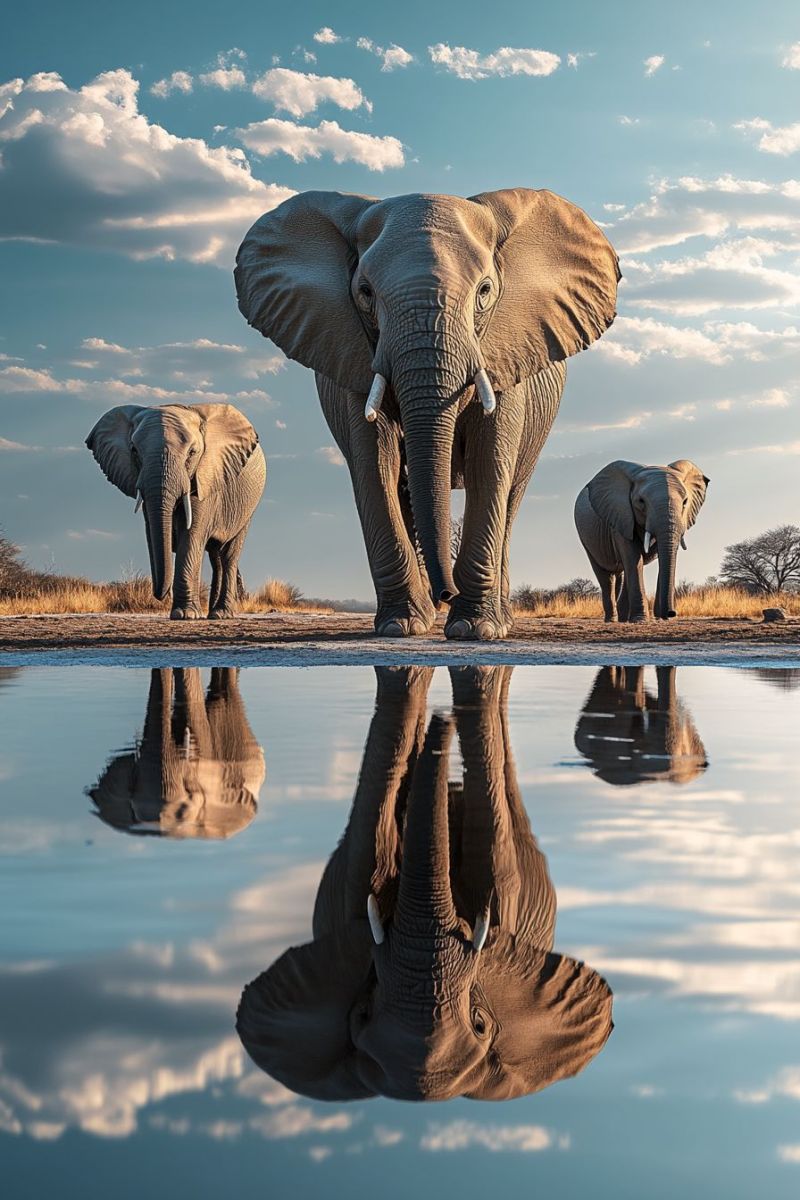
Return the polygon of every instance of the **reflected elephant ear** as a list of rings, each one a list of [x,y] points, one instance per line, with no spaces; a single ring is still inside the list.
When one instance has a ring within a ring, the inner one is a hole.
[[[375,1095],[358,1077],[349,1026],[350,1010],[367,985],[372,965],[368,932],[358,931],[347,944],[332,935],[286,951],[272,966],[244,989],[236,1018],[237,1031],[247,1053],[262,1070],[293,1091],[313,1099],[339,1101],[359,1099]]]
[[[500,295],[482,339],[486,368],[495,388],[501,391],[589,346],[607,330],[616,315],[617,284],[620,277],[617,255],[598,226],[579,208],[550,191],[519,188],[485,193],[470,198],[493,213],[497,228],[496,264],[500,279]]]
[[[261,217],[250,229],[238,250],[235,280],[239,307],[249,324],[271,339],[286,355],[350,390],[368,392],[373,379],[371,345],[350,293],[352,275],[357,264],[356,231],[360,216],[375,202],[373,198],[332,192],[307,192],[296,195]]]
[[[705,499],[708,485],[710,481],[691,460],[677,460],[669,464],[670,468],[678,472],[682,477],[689,496],[689,512],[688,527],[693,526]]]
[[[633,539],[635,524],[631,498],[631,490],[636,477],[641,469],[638,465],[624,460],[618,460],[609,464],[594,476],[587,486],[591,506],[596,514],[629,541]]]
[[[86,438],[86,444],[109,481],[131,498],[135,498],[138,473],[131,455],[131,436],[136,418],[147,410],[144,406],[124,405],[111,409],[100,418]]]
[[[497,1023],[489,1072],[478,1085],[466,1094],[472,1099],[505,1100],[535,1092],[557,1081],[577,1074],[601,1051],[613,1029],[611,991],[605,980],[588,966],[569,957],[541,950],[518,950],[510,937],[491,946],[479,978],[487,1003]]]
[[[192,411],[198,414],[202,423],[205,448],[197,465],[194,477],[198,498],[202,499],[209,493],[222,490],[238,475],[252,454],[259,442],[258,434],[248,419],[234,406],[227,404],[190,405]]]

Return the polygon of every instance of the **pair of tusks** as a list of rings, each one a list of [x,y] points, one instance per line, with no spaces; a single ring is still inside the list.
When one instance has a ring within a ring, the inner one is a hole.
[[[644,537],[644,550],[645,554],[649,553],[650,548],[653,538],[649,531],[646,531]],[[680,543],[681,548],[685,550],[687,549],[686,543],[684,535],[681,534]]]
[[[186,492],[182,498],[187,530],[191,529],[192,525],[192,511],[190,495]],[[141,492],[139,492],[134,511],[137,514],[143,505],[143,497]]]
[[[376,373],[366,403],[364,416],[368,422],[373,422],[376,418],[382,404],[388,381],[381,375]],[[496,398],[488,376],[484,369],[479,369],[474,378],[474,384],[485,412],[489,414],[495,410],[496,404]]]
[[[385,941],[385,934],[380,915],[378,903],[375,895],[371,893],[367,900],[367,915],[374,943],[379,946]],[[490,922],[490,912],[488,908],[477,917],[472,937],[472,944],[475,952],[479,953],[483,948],[488,937]]]

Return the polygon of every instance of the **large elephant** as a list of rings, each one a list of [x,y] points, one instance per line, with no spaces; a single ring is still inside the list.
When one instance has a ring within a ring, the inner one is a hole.
[[[641,666],[605,667],[599,670],[577,723],[574,738],[576,748],[592,767],[598,777],[609,784],[627,786],[649,781],[665,781],[678,784],[690,783],[708,767],[706,751],[689,711],[676,693],[676,667],[656,667],[657,696],[645,688],[645,668]]]
[[[377,668],[377,701],[346,833],[323,873],[313,914],[313,941],[288,950],[243,991],[236,1024],[246,1050],[260,1067],[293,1091],[315,1098],[338,1101],[381,1095],[408,1100],[441,1100],[456,1096],[500,1100],[525,1095],[578,1072],[602,1049],[612,1029],[610,987],[591,968],[552,950],[557,901],[545,859],[532,834],[519,791],[509,742],[506,706],[511,667],[452,667],[453,714],[434,713],[426,729],[426,704],[431,668]],[[451,749],[457,732],[463,765],[463,782],[448,783]]]
[[[684,534],[695,522],[704,501],[709,480],[694,463],[682,458],[665,466],[650,466],[619,460],[606,465],[579,493],[575,507],[575,525],[600,586],[605,621],[647,621],[650,614],[644,583],[643,566],[658,557],[659,569],[654,610],[655,617],[661,619],[675,618],[675,575],[678,547],[685,547]]]
[[[250,728],[238,686],[237,668],[213,668],[205,695],[198,668],[174,669],[153,669],[143,733],[134,751],[114,755],[96,784],[88,792],[96,807],[98,817],[114,828],[133,834],[191,838],[228,838],[248,825],[256,813],[259,793],[265,777],[264,755]]]
[[[536,461],[557,412],[565,377],[564,360],[599,338],[614,318],[619,271],[616,255],[599,228],[580,209],[546,190],[512,189],[463,198],[418,194],[386,199],[322,192],[298,194],[259,219],[247,234],[237,257],[236,282],[239,306],[247,321],[294,359],[314,369],[323,412],[349,467],[377,600],[375,630],[384,637],[421,634],[433,626],[436,606],[450,604],[445,630],[448,637],[490,639],[507,635],[512,623],[509,595],[509,540],[513,521]],[[466,489],[463,535],[454,567],[451,560],[450,511],[452,486]]]
[[[97,422],[85,441],[107,478],[126,495],[137,499],[136,510],[143,506],[154,594],[161,601],[173,592],[172,619],[200,618],[200,579],[204,552],[208,552],[212,567],[208,617],[218,619],[235,615],[241,584],[237,566],[252,515],[263,493],[267,468],[255,429],[240,411],[229,404],[169,405],[155,407],[128,405],[112,408]]]

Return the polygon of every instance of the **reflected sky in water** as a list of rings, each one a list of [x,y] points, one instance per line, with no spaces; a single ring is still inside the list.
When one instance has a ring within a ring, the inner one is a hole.
[[[456,703],[448,671],[436,670],[408,728],[417,767],[424,768],[425,745],[447,764],[419,784],[449,793],[451,878],[465,957],[486,895],[492,893],[488,955],[510,927],[499,852],[509,776],[500,791],[463,721],[484,725],[484,744],[506,740],[525,830],[540,864],[538,949],[584,963],[613,990],[614,1033],[575,1077],[501,1103],[459,1098],[432,1105],[385,1098],[314,1100],[252,1064],[233,1024],[242,989],[294,947],[313,943],[312,916],[325,866],[346,831],[375,707],[376,675],[370,668],[160,672],[107,668],[0,670],[0,903],[0,1152],[11,1195],[213,1195],[236,1185],[319,1197],[360,1194],[379,1169],[385,1197],[432,1194],[441,1186],[462,1197],[483,1196],[488,1184],[512,1194],[531,1187],[604,1196],[795,1196],[800,1179],[800,837],[797,673],[704,668],[665,671],[518,666],[509,679],[508,708]],[[488,813],[475,865],[462,879],[453,858],[473,811]],[[399,877],[391,868],[376,893],[390,943]],[[370,800],[369,819],[355,822],[374,856],[380,812]],[[393,861],[406,861],[410,800]],[[370,928],[355,904],[352,949]],[[540,889],[544,877],[552,884],[555,922]],[[402,739],[403,721],[388,720],[386,736]]]

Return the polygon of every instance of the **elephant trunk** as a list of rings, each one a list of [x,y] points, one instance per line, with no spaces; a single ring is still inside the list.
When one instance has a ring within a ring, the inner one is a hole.
[[[153,591],[158,600],[164,600],[172,590],[174,574],[173,551],[173,530],[176,506],[190,490],[190,482],[185,472],[174,468],[165,458],[143,471],[139,486],[144,499],[144,507]],[[187,528],[191,524],[186,513]]]
[[[675,603],[675,578],[676,562],[680,536],[679,530],[671,526],[666,534],[659,533],[657,538],[659,567],[655,605],[655,617],[661,619],[668,619],[676,616]]]
[[[408,806],[398,898],[393,922],[391,950],[394,973],[402,990],[416,986],[428,987],[452,972],[432,971],[432,965],[454,958],[459,948],[452,935],[458,921],[450,885],[450,860],[448,814],[448,778],[449,750],[453,734],[452,720],[435,714],[431,720],[420,757],[416,765]]]

